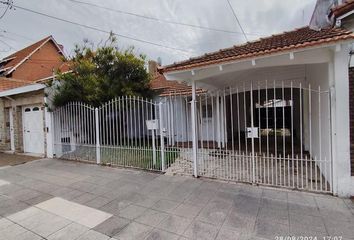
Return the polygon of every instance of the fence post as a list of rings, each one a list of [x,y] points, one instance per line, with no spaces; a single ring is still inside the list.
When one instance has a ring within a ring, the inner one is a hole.
[[[163,115],[162,102],[160,102],[159,105],[159,112],[160,130],[160,136],[161,146],[160,150],[161,152],[161,156],[162,170],[164,173],[165,169],[165,157],[164,153],[165,153],[164,139],[163,122]]]
[[[99,164],[100,164],[101,161],[100,156],[101,158],[100,151],[100,142],[99,123],[99,119],[98,108],[95,108],[95,121],[96,137],[96,163]]]
[[[193,152],[193,169],[194,177],[198,177],[197,162],[197,138],[196,119],[196,108],[195,110],[196,104],[196,84],[194,80],[192,83],[192,92],[191,111],[192,130]]]

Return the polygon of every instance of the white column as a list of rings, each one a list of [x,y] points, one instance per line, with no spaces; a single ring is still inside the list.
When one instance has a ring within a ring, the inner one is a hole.
[[[196,109],[196,83],[194,80],[192,83],[192,92],[191,111],[192,130],[193,154],[193,169],[194,177],[198,177],[197,160],[197,136],[196,121],[197,113],[195,107]]]
[[[98,108],[95,108],[95,120],[96,136],[96,163],[99,164],[100,164],[101,160],[100,162],[100,140],[99,123],[99,119]]]
[[[161,101],[159,104],[159,115],[160,129],[160,133],[161,149],[160,147],[161,154],[162,172],[166,171],[165,170],[165,157],[164,152],[165,154],[164,143],[164,130],[163,113],[163,106]]]
[[[332,145],[333,167],[333,188],[334,194],[341,196],[349,196],[354,194],[353,183],[352,177],[350,175],[350,126],[349,122],[350,118],[349,111],[349,78],[348,73],[349,47],[343,44],[340,50],[335,50],[334,54],[333,71],[333,76],[331,97],[332,115]]]
[[[50,112],[49,111],[47,104],[48,104],[48,100],[45,96],[44,100],[45,104],[46,104],[44,113],[45,115],[45,120],[46,138],[46,145],[47,151],[46,149],[46,154],[48,158],[53,158],[54,156],[54,133],[53,135],[54,128],[52,118],[52,113]]]

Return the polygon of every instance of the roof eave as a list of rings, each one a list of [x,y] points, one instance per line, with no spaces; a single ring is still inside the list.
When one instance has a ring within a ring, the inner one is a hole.
[[[169,74],[171,75],[179,73],[188,71],[205,69],[207,68],[221,66],[219,65],[231,64],[248,61],[254,60],[283,55],[291,53],[301,52],[307,50],[311,50],[321,48],[325,48],[339,44],[343,44],[349,42],[354,42],[354,34],[350,34],[352,35],[348,35],[348,39],[334,40],[328,41],[324,44],[320,44],[312,43],[309,47],[309,45],[303,47],[299,46],[291,48],[287,47],[280,49],[269,50],[268,52],[263,53],[253,56],[247,56],[238,58],[236,57],[231,57],[226,60],[222,60],[208,64],[209,63],[201,64],[196,64],[192,66],[188,67],[181,67],[173,68],[169,70],[165,68],[162,69],[163,74]]]

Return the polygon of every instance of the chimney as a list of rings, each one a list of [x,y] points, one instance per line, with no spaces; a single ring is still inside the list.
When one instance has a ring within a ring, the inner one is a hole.
[[[152,76],[156,76],[158,73],[157,66],[158,68],[158,63],[156,61],[150,60],[148,63],[148,71]]]

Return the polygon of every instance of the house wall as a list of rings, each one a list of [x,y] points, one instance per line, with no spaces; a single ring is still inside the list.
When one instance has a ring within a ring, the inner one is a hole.
[[[7,125],[8,121],[8,109],[5,108],[4,100],[0,99],[0,151],[6,151],[10,150],[10,144],[8,138],[8,129]]]
[[[39,91],[11,96],[11,99],[5,98],[0,98],[0,126],[1,136],[3,135],[3,131],[1,126],[6,126],[6,119],[1,116],[5,116],[5,112],[9,112],[9,108],[12,108],[14,128],[14,134],[15,152],[20,153],[24,153],[23,136],[23,132],[22,111],[22,107],[28,105],[32,105],[36,104],[44,106],[44,94],[43,89]],[[10,150],[10,144],[8,140],[5,145],[0,143],[0,150],[4,151],[5,150]],[[46,150],[46,134],[45,132],[44,141],[44,146]],[[43,120],[44,122],[44,115]]]
[[[25,63],[21,65],[12,73],[11,77],[15,79],[27,80],[32,81],[41,79],[53,75],[53,70],[58,68],[62,63],[62,55],[60,54],[52,41],[49,41],[30,57]]]

